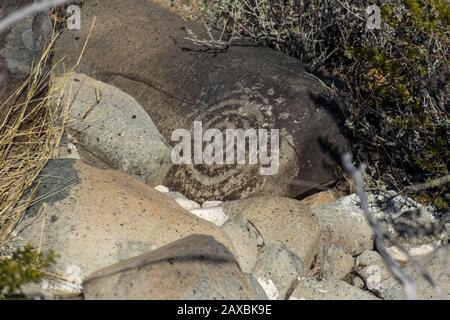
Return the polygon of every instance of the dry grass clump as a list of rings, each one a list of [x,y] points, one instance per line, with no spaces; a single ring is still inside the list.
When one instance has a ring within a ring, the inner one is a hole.
[[[35,190],[39,186],[36,179],[49,160],[57,155],[60,144],[65,128],[70,125],[68,121],[69,103],[62,100],[67,85],[71,83],[70,79],[79,65],[95,25],[95,18],[92,24],[88,37],[81,51],[76,65],[63,69],[63,74],[57,77],[53,77],[55,70],[63,61],[51,61],[53,47],[60,33],[55,30],[64,30],[66,18],[65,12],[61,9],[54,9],[51,14],[54,25],[53,33],[50,41],[42,53],[38,61],[33,65],[29,74],[20,87],[5,101],[0,106],[0,110],[8,109],[6,116],[0,124],[0,255],[2,248],[30,206],[50,195],[42,195],[39,199],[35,199]],[[61,190],[54,190],[50,192],[58,192]],[[69,90],[69,101],[71,92]]]
[[[60,89],[57,83],[49,86],[52,70],[49,66],[51,51],[58,34],[54,34],[51,41],[44,51],[41,57],[33,67],[28,77],[12,96],[2,104],[1,109],[15,100],[19,101],[9,110],[6,117],[0,125],[0,248],[11,234],[17,224],[23,217],[28,207],[33,203],[36,178],[51,157],[54,150],[59,144],[65,126],[65,109],[60,105],[51,104],[52,98],[57,95]]]

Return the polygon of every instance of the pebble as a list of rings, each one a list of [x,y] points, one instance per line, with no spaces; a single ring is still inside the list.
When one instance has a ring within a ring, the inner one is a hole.
[[[203,219],[213,223],[218,226],[221,226],[225,224],[229,217],[225,213],[223,209],[219,207],[214,207],[216,208],[211,208],[203,209],[195,208],[190,210],[191,213]]]
[[[202,208],[206,209],[209,208],[219,207],[223,202],[224,201],[205,201],[202,206]]]
[[[168,187],[161,185],[157,185],[159,186],[154,187],[154,189],[162,193],[167,193],[169,192],[169,188],[166,188]]]

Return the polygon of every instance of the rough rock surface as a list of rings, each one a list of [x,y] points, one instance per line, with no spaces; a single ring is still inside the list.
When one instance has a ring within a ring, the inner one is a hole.
[[[315,188],[317,184],[327,184],[335,180],[337,175],[335,162],[324,149],[331,145],[338,148],[344,145],[344,139],[332,114],[338,111],[336,106],[326,98],[326,91],[317,79],[306,74],[304,68],[297,60],[268,48],[248,46],[235,46],[219,53],[199,47],[187,40],[186,25],[201,37],[207,36],[203,27],[193,22],[187,22],[172,12],[148,1],[93,0],[86,2],[83,8],[83,25],[90,26],[96,16],[96,24],[79,68],[80,72],[114,85],[133,96],[146,110],[169,143],[174,129],[183,128],[191,131],[194,120],[202,121],[204,131],[209,128],[225,129],[280,129],[280,165],[278,174],[271,176],[260,176],[260,165],[185,165],[173,167],[164,184],[198,202],[209,200],[238,199],[260,194],[295,196]],[[66,31],[58,40],[55,52],[55,60],[67,56],[65,63],[69,67],[75,64],[89,32],[88,26],[78,30]]]
[[[302,275],[305,271],[301,260],[293,253],[279,245],[265,245],[259,254],[257,262],[255,267],[253,273],[260,283],[273,283],[276,289],[275,293],[272,297],[268,295],[270,299],[286,299],[295,287],[298,277]]]
[[[366,250],[361,255],[356,258],[355,269],[360,277],[364,280],[363,285],[372,291],[377,292],[379,291],[381,282],[391,277],[392,275],[389,271],[385,265],[381,256],[378,252],[374,251]]]
[[[353,269],[354,264],[354,260],[352,256],[344,251],[341,247],[334,245],[330,245],[327,249],[326,257],[322,263],[321,272],[322,277],[326,279],[335,280],[343,280]]]
[[[312,278],[300,278],[298,285],[290,297],[291,300],[377,300],[377,298],[369,293],[366,292],[343,281],[337,280],[325,280],[319,281]]]
[[[250,273],[253,269],[255,267],[258,255],[258,247],[263,245],[264,241],[261,236],[252,224],[247,221],[239,219],[234,219],[227,222],[223,225],[222,229],[229,238],[233,245],[234,249],[234,254],[242,270],[247,273]]]
[[[0,50],[0,55],[4,60],[5,65],[10,73],[26,75],[30,70],[35,60],[39,59],[43,51],[48,44],[51,38],[53,29],[50,17],[45,11],[25,18],[21,20],[13,26],[11,28],[7,34],[5,43]],[[11,9],[16,6],[12,6]]]
[[[170,153],[171,149],[157,129],[152,120],[135,99],[124,92],[112,86],[82,74],[76,74],[66,78],[62,84],[58,78],[53,81],[63,88],[63,95],[56,100],[62,99],[62,103],[67,103],[69,109],[68,128],[84,148],[114,169],[119,169],[144,180],[147,184],[155,186],[161,183],[172,165]]]
[[[440,288],[437,290],[433,289],[423,277],[417,273],[410,262],[404,269],[407,274],[415,281],[417,289],[417,299],[424,300],[439,299],[450,300],[450,272],[448,264],[450,260],[450,252],[449,247],[441,251],[427,257],[419,260],[421,264],[427,271],[432,278],[434,282]],[[391,300],[401,300],[405,298],[403,288],[397,280],[391,277],[381,282],[379,288],[379,292],[384,299]]]
[[[336,200],[337,198],[335,194],[331,191],[322,191],[324,192],[319,192],[305,198],[301,200],[302,204],[306,205],[310,207],[316,207],[320,206],[325,205]]]
[[[210,235],[230,248],[227,238],[219,228],[208,222],[198,218],[181,208],[170,198],[138,180],[118,171],[96,169],[74,160],[51,160],[38,180],[40,184],[36,195],[37,199],[44,197],[42,201],[32,207],[18,227],[18,235],[14,240],[17,245],[30,244],[45,251],[54,250],[59,256],[54,270],[74,283],[51,284],[57,289],[76,291],[80,289],[81,281],[90,273],[119,261],[150,251],[187,236],[194,234]]]
[[[207,7],[214,3],[214,0],[151,0],[155,3],[176,13],[189,18],[189,11],[191,11],[198,14],[202,7]]]
[[[372,231],[359,205],[358,199],[356,195],[351,195],[322,206],[311,208],[311,212],[315,217],[320,225],[324,230],[324,241],[341,246],[344,250],[352,255],[356,255],[360,254],[365,250],[373,249],[374,243],[374,239]]]
[[[87,279],[84,284],[84,298],[89,299],[155,299],[208,300],[227,299],[231,300],[250,299],[267,299],[262,289],[253,276],[242,273],[234,257],[226,248],[211,237],[194,235],[177,241],[159,249],[119,263],[96,272]]]
[[[321,229],[309,211],[308,207],[302,205],[299,201],[287,198],[271,197],[256,198],[226,202],[221,206],[230,218],[230,220],[237,218],[251,223],[259,233],[263,239],[265,244],[276,244],[284,246],[299,257],[307,269],[310,266],[314,256],[317,252],[321,233]]]

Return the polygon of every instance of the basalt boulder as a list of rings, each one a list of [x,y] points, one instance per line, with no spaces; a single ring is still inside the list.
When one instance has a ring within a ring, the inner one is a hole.
[[[332,154],[347,145],[334,114],[340,114],[337,104],[329,97],[329,91],[318,78],[306,72],[300,61],[270,49],[241,43],[222,50],[200,47],[188,38],[188,28],[200,38],[208,38],[203,26],[195,22],[186,21],[174,13],[149,1],[92,0],[85,2],[82,8],[83,21],[81,30],[66,30],[58,40],[55,51],[55,62],[66,56],[66,68],[76,63],[90,33],[89,39],[78,71],[117,87],[134,97],[149,114],[169,144],[176,145],[171,138],[174,129],[182,128],[193,131],[194,121],[202,121],[203,129],[216,128],[223,132],[227,129],[280,129],[279,170],[275,175],[261,175],[260,164],[219,165],[175,165],[169,173],[164,184],[196,201],[238,199],[256,195],[267,195],[296,196],[332,182],[338,177],[337,165]],[[97,21],[91,29],[95,16]]]

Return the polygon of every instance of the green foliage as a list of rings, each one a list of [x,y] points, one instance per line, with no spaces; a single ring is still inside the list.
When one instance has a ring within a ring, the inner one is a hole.
[[[276,49],[298,58],[313,71],[324,70],[345,83],[344,89],[351,94],[353,103],[347,107],[346,126],[359,160],[369,163],[370,176],[376,181],[382,181],[386,187],[402,191],[404,187],[448,175],[450,170],[450,7],[445,0],[392,0],[378,1],[381,11],[382,25],[380,30],[367,30],[366,25],[367,18],[366,7],[372,3],[353,0],[302,1],[298,0],[219,0],[204,10],[211,25],[220,28],[227,25],[230,33]],[[448,208],[448,186],[443,188],[435,188],[416,195],[416,199],[425,199],[440,208]]]
[[[37,283],[43,279],[43,271],[47,269],[55,263],[55,254],[52,252],[47,255],[35,251],[31,246],[27,246],[16,251],[10,259],[0,259],[0,300],[5,299],[22,298],[21,286],[30,283]]]

